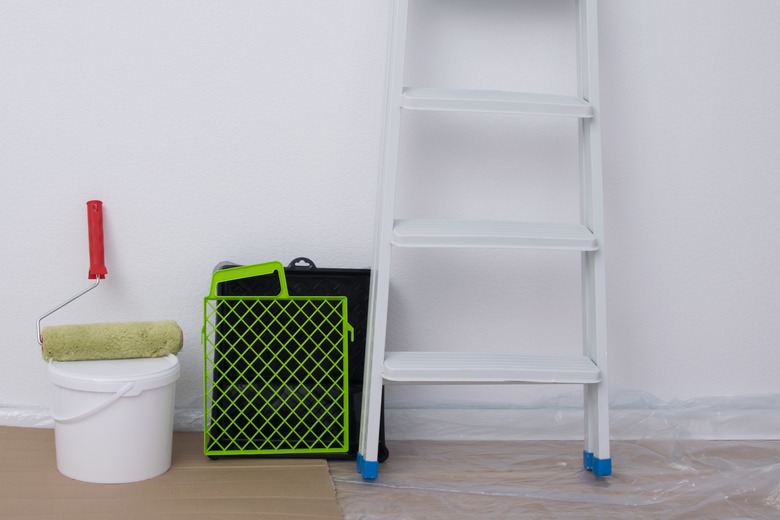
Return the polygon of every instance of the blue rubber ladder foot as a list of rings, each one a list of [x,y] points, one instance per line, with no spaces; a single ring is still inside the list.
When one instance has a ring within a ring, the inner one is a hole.
[[[365,460],[365,458],[362,454],[358,453],[356,457],[357,465],[357,469],[358,473],[361,473],[363,479],[370,480],[376,479],[378,475],[378,461],[371,461]]]
[[[594,456],[592,452],[584,451],[583,454],[583,464],[585,469],[591,471],[593,468],[593,462]]]
[[[599,459],[595,457],[593,453],[585,451],[583,453],[583,463],[586,470],[592,471],[595,476],[606,476],[611,475],[612,471],[611,463],[611,459]]]
[[[593,464],[593,469],[592,469],[594,476],[609,476],[612,472],[612,468],[611,459],[599,459],[594,457]]]
[[[364,458],[361,453],[357,453],[356,456],[356,468],[358,473],[362,473],[363,468]]]

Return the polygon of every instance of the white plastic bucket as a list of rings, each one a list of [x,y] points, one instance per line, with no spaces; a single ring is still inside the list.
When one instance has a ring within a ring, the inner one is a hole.
[[[77,480],[96,483],[124,483],[150,479],[166,472],[171,464],[175,384],[180,372],[177,356],[169,355],[165,357],[113,360],[79,361],[51,361],[48,366],[50,380],[55,385],[51,415],[55,421],[55,445],[58,470],[64,475]]]

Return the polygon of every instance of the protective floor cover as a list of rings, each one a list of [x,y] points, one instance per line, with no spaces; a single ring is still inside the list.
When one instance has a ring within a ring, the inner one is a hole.
[[[581,468],[581,442],[569,441],[468,442],[448,441],[389,441],[390,459],[380,466],[378,480],[371,482],[363,481],[349,462],[330,461],[331,474],[336,485],[338,499],[346,519],[452,519],[641,519],[645,520],[736,519],[780,519],[780,441],[739,441],[655,440],[613,441],[612,446],[613,476],[598,478]]]
[[[125,484],[91,484],[70,479],[60,474],[55,467],[54,430],[0,427],[0,518],[75,520],[105,519],[184,520],[219,519],[279,519],[334,520],[342,518],[326,462],[322,460],[269,460],[224,458],[212,461],[203,455],[203,433],[174,433],[172,468],[164,474],[149,480]]]

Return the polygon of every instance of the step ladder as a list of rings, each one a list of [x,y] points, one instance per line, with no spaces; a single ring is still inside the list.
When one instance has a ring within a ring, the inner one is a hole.
[[[604,234],[598,86],[597,0],[576,0],[577,22],[578,95],[574,97],[533,93],[404,87],[403,80],[408,4],[409,0],[394,0],[386,90],[382,160],[378,186],[361,430],[357,467],[364,479],[375,479],[378,473],[377,452],[383,384],[458,384],[559,383],[584,385],[584,466],[598,476],[611,475],[609,441],[605,296]],[[387,324],[391,253],[392,246],[432,248],[525,248],[581,251],[581,267],[583,328],[582,354],[566,357],[522,353],[386,352],[385,344]],[[487,112],[523,115],[572,117],[578,120],[580,184],[580,222],[573,223],[401,220],[394,217],[401,112],[405,110]]]

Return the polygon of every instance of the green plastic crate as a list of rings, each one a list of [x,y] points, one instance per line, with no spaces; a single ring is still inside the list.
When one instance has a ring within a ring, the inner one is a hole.
[[[282,264],[277,261],[217,271],[213,274],[210,293],[204,300],[204,324],[202,334],[204,349],[204,453],[209,456],[232,455],[346,453],[349,447],[348,428],[348,368],[347,343],[354,332],[347,319],[347,298],[342,296],[289,297]],[[280,290],[278,296],[216,296],[218,283],[272,274],[278,275]]]

